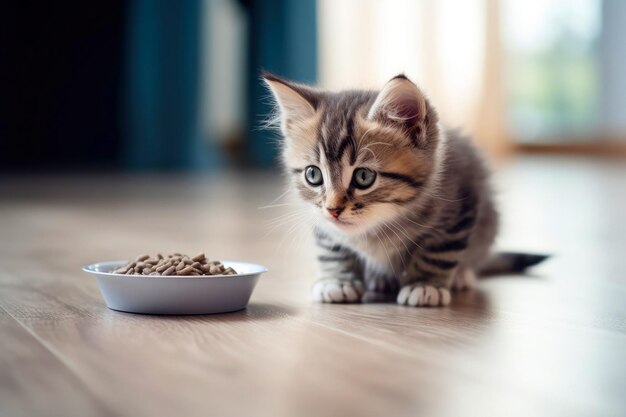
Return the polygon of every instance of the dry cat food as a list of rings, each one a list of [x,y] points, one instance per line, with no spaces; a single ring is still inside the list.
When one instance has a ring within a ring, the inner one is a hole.
[[[159,254],[153,257],[149,255],[142,255],[125,265],[109,272],[117,274],[160,276],[189,276],[212,275],[234,275],[238,273],[231,267],[225,267],[220,261],[209,261],[203,252],[193,257],[191,257],[178,253],[176,253],[166,256]]]

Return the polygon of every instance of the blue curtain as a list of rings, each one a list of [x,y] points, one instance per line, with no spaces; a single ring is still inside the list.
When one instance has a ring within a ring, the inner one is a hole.
[[[273,166],[276,162],[275,133],[260,129],[261,122],[269,112],[268,93],[259,76],[263,69],[287,78],[307,83],[314,83],[317,79],[317,21],[315,0],[249,0],[243,2],[249,10],[249,34],[248,109],[249,139],[247,145],[247,158],[253,164],[259,166]]]
[[[126,84],[125,89],[125,161],[128,168],[141,169],[169,168],[173,169],[217,166],[222,157],[209,139],[203,138],[199,127],[201,26],[202,0],[130,0],[129,7]],[[247,110],[248,117],[247,128],[248,136],[245,149],[247,164],[259,166],[271,166],[275,164],[277,150],[274,144],[274,133],[260,129],[260,123],[270,110],[266,90],[259,77],[262,70],[267,70],[288,78],[305,82],[315,82],[317,73],[316,20],[316,0],[240,0],[247,12],[248,19]]]
[[[126,75],[124,115],[125,127],[124,156],[126,167],[133,169],[182,169],[202,167],[209,164],[211,156],[208,141],[201,136],[199,125],[200,75],[199,71],[200,57],[201,0],[131,0],[128,5]]]

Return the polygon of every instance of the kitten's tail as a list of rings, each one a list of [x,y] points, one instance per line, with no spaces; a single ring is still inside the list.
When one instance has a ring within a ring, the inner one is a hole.
[[[491,255],[479,269],[477,273],[481,276],[512,273],[522,273],[528,268],[538,264],[549,258],[550,255],[507,252],[499,252]]]

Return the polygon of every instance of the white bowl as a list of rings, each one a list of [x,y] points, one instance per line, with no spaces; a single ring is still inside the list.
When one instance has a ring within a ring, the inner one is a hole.
[[[197,276],[149,276],[116,274],[108,272],[125,265],[128,261],[113,261],[93,264],[83,267],[84,271],[94,275],[108,308],[119,311],[148,314],[206,314],[230,312],[244,309],[261,274],[268,271],[265,267],[257,264],[239,262],[221,261],[227,267],[231,267],[237,271],[237,275]]]

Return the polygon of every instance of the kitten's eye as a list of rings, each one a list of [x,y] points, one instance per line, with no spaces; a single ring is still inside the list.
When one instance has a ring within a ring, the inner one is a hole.
[[[313,186],[318,186],[322,184],[323,183],[323,179],[321,170],[316,166],[308,166],[305,170],[305,178],[308,183]]]
[[[353,183],[356,188],[363,189],[369,188],[374,182],[376,178],[376,172],[366,168],[358,168],[354,171],[353,178]]]

